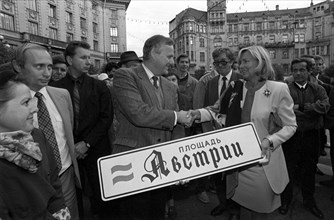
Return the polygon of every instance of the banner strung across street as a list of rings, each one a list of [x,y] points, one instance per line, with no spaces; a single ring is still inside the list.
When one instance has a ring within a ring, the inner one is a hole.
[[[106,201],[123,197],[167,186],[172,185],[181,180],[189,180],[194,179],[257,162],[262,160],[260,142],[254,126],[251,122],[239,125],[227,128],[163,143],[100,158],[99,157],[98,164],[99,176],[102,200]]]

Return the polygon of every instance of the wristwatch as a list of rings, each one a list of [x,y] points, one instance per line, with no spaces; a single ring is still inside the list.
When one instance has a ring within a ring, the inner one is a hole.
[[[87,148],[89,149],[91,147],[89,143],[85,142]]]

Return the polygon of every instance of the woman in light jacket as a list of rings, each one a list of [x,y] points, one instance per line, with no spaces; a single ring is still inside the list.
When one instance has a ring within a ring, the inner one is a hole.
[[[211,113],[204,109],[196,110],[190,113],[194,118],[202,122],[211,120],[212,116],[224,126],[226,127],[248,122],[253,122],[256,130],[261,141],[262,154],[268,159],[266,163],[259,163],[239,168],[235,174],[227,177],[227,197],[233,197],[231,198],[241,206],[240,215],[241,219],[266,219],[268,215],[281,205],[280,194],[288,183],[289,179],[281,144],[290,138],[295,132],[297,127],[296,120],[293,110],[293,101],[289,93],[289,89],[285,83],[271,81],[274,77],[274,71],[267,51],[262,46],[251,46],[240,50],[238,57],[240,73],[242,74],[243,80],[234,81],[213,107],[208,107]],[[275,121],[282,125],[275,128],[268,123]]]

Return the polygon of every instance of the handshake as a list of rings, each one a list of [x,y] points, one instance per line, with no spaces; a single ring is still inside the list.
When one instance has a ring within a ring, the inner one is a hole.
[[[199,120],[201,119],[201,115],[199,110],[192,110],[186,111],[180,110],[182,111],[176,112],[177,116],[177,122],[184,125],[184,126],[188,128],[192,126],[192,125],[195,120]]]

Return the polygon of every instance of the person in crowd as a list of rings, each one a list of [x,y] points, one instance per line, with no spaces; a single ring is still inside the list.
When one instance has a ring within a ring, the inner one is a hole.
[[[128,68],[135,67],[139,66],[142,62],[142,61],[137,55],[134,51],[126,51],[121,54],[119,63],[118,64],[120,68]]]
[[[11,70],[0,70],[0,177],[0,219],[70,219],[70,213],[65,204],[61,183],[59,179],[57,166],[52,149],[41,130],[34,128],[33,121],[33,115],[38,111],[36,99],[31,96],[30,89],[22,82],[16,79],[16,74]]]
[[[50,82],[51,81],[57,81],[64,77],[66,77],[65,76],[67,72],[67,65],[63,55],[56,55],[52,57],[53,66],[52,67],[52,73]]]
[[[97,214],[100,219],[109,219],[111,215],[117,211],[110,208],[111,202],[103,202],[101,198],[97,164],[97,159],[103,156],[110,155],[110,144],[108,135],[108,131],[113,120],[113,109],[110,91],[104,82],[87,76],[90,65],[90,44],[80,41],[71,41],[65,49],[64,56],[68,65],[68,71],[66,76],[60,80],[52,83],[51,86],[62,88],[66,89],[70,93],[73,107],[74,117],[74,136],[75,150],[77,157],[83,188],[85,190],[91,189],[92,193],[90,200],[93,213]]]
[[[213,59],[213,63],[215,70],[220,74],[216,76],[208,81],[208,85],[205,93],[204,104],[201,106],[212,106],[227,89],[230,83],[237,80],[241,78],[239,71],[235,72],[232,68],[233,63],[235,63],[235,56],[233,51],[228,48],[218,48],[213,51],[212,55]],[[227,207],[228,206],[226,198],[226,180],[223,173],[213,174],[212,178],[215,184],[216,191],[219,203],[211,212],[211,216],[217,216],[223,214]],[[214,130],[211,122],[202,122],[202,132],[208,132]]]
[[[239,65],[237,61],[235,60],[232,65],[232,68],[234,72],[239,73],[240,73],[239,70]]]
[[[266,219],[269,214],[281,206],[280,193],[282,193],[289,180],[288,174],[281,145],[293,135],[297,128],[296,119],[293,109],[293,101],[289,93],[288,86],[284,83],[273,81],[274,73],[268,52],[262,46],[251,46],[240,50],[238,56],[239,68],[244,80],[235,81],[233,86],[229,86],[225,94],[221,96],[214,106],[210,107],[211,113],[204,109],[195,110],[191,112],[192,117],[202,122],[211,120],[212,116],[224,126],[227,127],[252,121],[261,141],[262,154],[267,158],[267,162],[261,163],[239,168],[237,173],[228,175],[227,178],[227,198],[231,197],[236,202],[241,206],[240,211],[240,219]],[[268,125],[271,113],[276,115],[281,119],[282,127],[278,129],[272,129]]]
[[[25,82],[31,91],[31,95],[38,100],[38,106],[39,110],[37,114],[34,114],[34,125],[42,131],[53,149],[55,158],[59,172],[59,178],[61,182],[66,205],[67,205],[71,213],[72,219],[79,219],[79,216],[76,193],[76,187],[81,188],[80,178],[78,166],[75,153],[73,135],[73,114],[71,98],[67,90],[47,86],[52,76],[52,59],[45,47],[31,43],[25,43],[15,49],[15,57],[13,62],[14,66],[18,73],[18,78]]]
[[[325,123],[325,128],[329,130],[330,144],[330,155],[332,172],[334,172],[334,89],[332,88],[328,96],[329,96],[329,100],[330,106],[329,110],[326,115],[325,118],[324,125]],[[322,185],[334,188],[334,174],[330,179],[325,180],[318,182]]]
[[[119,123],[119,127],[114,144],[113,154],[140,148],[160,143],[171,140],[172,136],[172,132],[177,122],[182,123],[189,122],[190,117],[187,117],[187,112],[178,110],[177,97],[177,86],[171,83],[165,78],[160,76],[168,73],[168,69],[174,64],[174,57],[173,40],[161,35],[155,35],[146,40],[143,49],[143,63],[135,68],[121,68],[116,71],[114,78],[114,86],[115,96],[119,110],[117,117]],[[168,188],[162,188],[115,200],[120,204],[120,216],[124,219],[161,219],[164,217],[165,207],[168,197]]]
[[[114,74],[117,69],[119,68],[117,63],[113,62],[108,62],[105,67],[103,72],[107,74],[110,79],[113,79]]]
[[[322,219],[324,216],[320,209],[317,206],[314,198],[315,186],[315,175],[317,166],[319,147],[319,130],[323,125],[323,116],[328,110],[330,106],[328,97],[324,88],[317,84],[308,81],[309,76],[312,69],[312,64],[307,58],[303,58],[299,59],[296,59],[291,62],[291,70],[293,75],[294,81],[288,85],[294,104],[293,108],[297,119],[298,130],[291,139],[285,143],[284,149],[284,153],[286,157],[287,165],[289,170],[290,182],[282,194],[282,205],[279,210],[281,214],[287,214],[293,195],[293,183],[299,176],[301,184],[301,189],[303,197],[303,206],[315,216]],[[296,167],[300,168],[297,171]]]
[[[110,90],[111,92],[112,90],[112,80],[109,78],[107,73],[100,73],[97,77],[98,80],[103,81],[105,82],[107,86]]]

